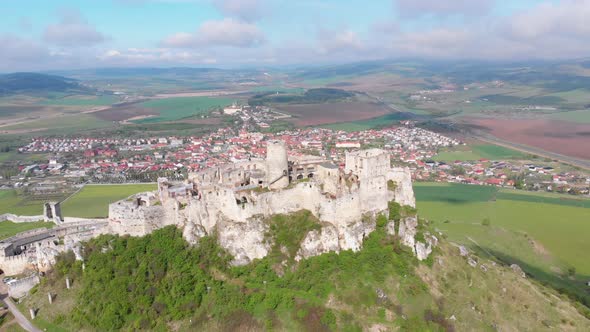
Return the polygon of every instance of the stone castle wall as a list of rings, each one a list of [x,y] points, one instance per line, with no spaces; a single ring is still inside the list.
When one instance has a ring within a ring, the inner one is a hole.
[[[40,283],[40,279],[38,275],[35,274],[25,278],[20,279],[8,286],[8,293],[10,297],[18,299],[23,297],[28,294],[29,291],[36,285]]]

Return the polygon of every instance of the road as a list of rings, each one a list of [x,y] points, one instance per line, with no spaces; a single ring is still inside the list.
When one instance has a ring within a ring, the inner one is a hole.
[[[20,326],[27,331],[32,332],[43,332],[37,328],[28,320],[26,316],[22,314],[14,302],[11,300],[6,291],[6,286],[2,283],[2,294],[0,295],[0,299],[4,301],[7,306],[9,310],[13,315]]]

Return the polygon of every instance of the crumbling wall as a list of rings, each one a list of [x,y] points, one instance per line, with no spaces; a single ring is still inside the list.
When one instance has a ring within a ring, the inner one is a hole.
[[[36,285],[40,283],[40,279],[38,275],[35,274],[28,277],[22,278],[14,282],[8,286],[8,293],[10,297],[17,299],[21,298],[27,295],[30,290]]]
[[[19,255],[13,256],[0,256],[0,269],[8,276],[17,275],[23,273],[28,270],[33,270],[35,266],[34,261],[35,263],[36,258],[34,256],[27,253],[24,253]]]
[[[154,230],[165,226],[166,220],[170,220],[167,216],[165,209],[162,205],[152,206],[138,206],[134,200],[122,200],[109,205],[109,225],[112,232],[121,235],[126,234],[134,236],[143,236],[150,233]],[[171,205],[176,202],[170,201]]]

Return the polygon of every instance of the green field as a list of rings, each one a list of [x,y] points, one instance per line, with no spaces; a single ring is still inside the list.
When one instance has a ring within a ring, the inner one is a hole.
[[[435,222],[435,227],[444,233],[453,241],[469,246],[506,261],[519,263],[523,269],[543,281],[549,282],[560,287],[573,287],[577,290],[584,289],[583,281],[590,278],[590,262],[585,253],[590,252],[590,200],[555,194],[527,192],[493,187],[438,183],[416,183],[414,187],[417,200],[417,207],[421,216]],[[564,274],[572,267],[576,269],[578,283],[565,278]],[[489,222],[488,226],[484,225],[484,220]]]
[[[130,184],[128,185],[87,185],[80,191],[65,201],[62,205],[62,212],[64,216],[71,217],[91,218],[98,217],[108,217],[108,205],[114,202],[125,198],[136,193],[156,190],[156,184]]]
[[[488,144],[482,144],[480,145],[473,145],[465,147],[460,147],[460,149],[447,151],[443,151],[433,158],[434,160],[439,161],[451,162],[458,160],[464,161],[471,160],[488,159],[492,160],[511,159],[517,159],[526,157],[526,154],[500,146]]]
[[[547,116],[550,118],[557,120],[568,121],[578,123],[590,123],[590,109],[586,109],[584,110],[580,110],[563,112],[553,113]]]
[[[6,130],[34,130],[33,132],[38,135],[42,133],[45,134],[58,134],[75,133],[80,131],[108,127],[111,123],[97,118],[91,114],[77,114],[75,115],[60,115],[10,126],[4,127],[2,128]]]
[[[210,109],[223,107],[231,104],[234,100],[227,98],[199,97],[180,97],[178,98],[171,98],[152,100],[141,103],[141,106],[153,109],[159,112],[158,116],[135,121],[135,123],[150,123],[157,122],[174,121],[202,114],[206,114]]]
[[[59,197],[52,197],[45,200],[31,198],[24,195],[14,190],[0,190],[0,214],[9,213],[20,215],[41,215],[43,212],[43,204],[48,200],[59,200]]]
[[[15,223],[8,221],[0,222],[0,240],[10,237],[18,233],[34,229],[43,227],[48,228],[52,228],[56,224],[49,222],[35,222]]]
[[[361,131],[379,127],[384,127],[392,125],[396,123],[405,118],[399,114],[401,113],[392,113],[371,119],[349,122],[320,125],[320,127],[335,130],[341,130],[350,132],[355,131]]]
[[[53,99],[49,99],[41,103],[44,105],[69,106],[107,106],[117,102],[119,98],[112,96],[76,96],[72,97],[61,98]]]

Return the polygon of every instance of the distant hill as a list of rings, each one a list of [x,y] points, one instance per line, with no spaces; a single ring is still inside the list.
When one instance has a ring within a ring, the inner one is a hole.
[[[15,73],[0,75],[0,95],[23,94],[32,94],[58,92],[75,92],[79,93],[90,92],[90,89],[79,84],[78,81],[68,78],[59,76],[35,73],[20,72],[22,73]]]
[[[74,77],[81,77],[94,79],[105,78],[128,77],[138,77],[173,76],[191,76],[222,72],[225,70],[214,68],[201,68],[179,67],[164,68],[148,67],[130,67],[128,68],[104,68],[84,69],[48,72],[49,74],[53,74]]]

